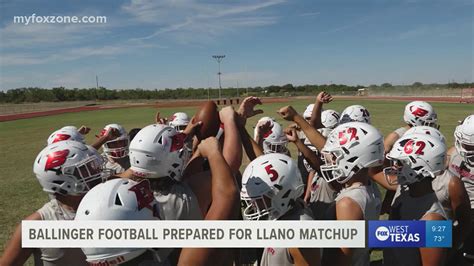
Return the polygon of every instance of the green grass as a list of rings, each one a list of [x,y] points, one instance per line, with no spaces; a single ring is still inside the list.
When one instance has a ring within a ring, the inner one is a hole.
[[[47,194],[43,192],[32,172],[33,161],[40,150],[45,146],[47,138],[51,132],[65,125],[86,125],[92,128],[92,132],[87,136],[86,141],[90,144],[94,138],[94,134],[98,133],[103,126],[110,123],[120,123],[128,129],[140,127],[153,123],[156,109],[145,107],[141,108],[131,108],[73,113],[6,122],[0,122],[0,167],[2,171],[0,177],[0,187],[2,191],[0,195],[0,245],[2,254],[5,243],[16,226],[22,219],[42,206],[48,199]],[[338,100],[324,107],[341,111],[345,107],[352,104],[361,104],[367,107],[371,113],[373,125],[380,129],[384,135],[403,125],[402,116],[406,102],[396,101],[392,102],[388,101],[360,100],[355,101],[347,100]],[[453,132],[457,122],[473,112],[469,105],[448,103],[434,103],[433,105],[438,113],[442,132],[451,146],[453,142]],[[281,103],[273,103],[260,106],[265,111],[265,115],[274,117],[285,126],[289,123],[282,120],[276,113],[279,107],[285,105]],[[166,118],[176,111],[182,111],[192,114],[196,111],[196,107],[159,109]],[[287,103],[294,106],[297,111],[303,112],[310,100],[293,100]],[[258,117],[249,119],[247,128],[253,134],[252,126],[256,123]],[[294,158],[297,152],[292,144],[290,148]],[[372,258],[380,258],[378,254]],[[245,165],[249,160],[244,160]]]

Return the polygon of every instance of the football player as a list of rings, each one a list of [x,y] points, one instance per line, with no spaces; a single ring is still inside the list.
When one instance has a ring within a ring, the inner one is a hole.
[[[394,184],[398,184],[399,195],[396,195],[391,207],[389,218],[391,220],[446,220],[446,215],[432,187],[432,180],[445,170],[446,148],[445,144],[435,137],[425,134],[413,134],[411,135],[405,135],[396,141],[392,149],[386,156],[391,162],[392,166],[384,169],[388,183]],[[387,248],[383,250],[384,256],[384,265],[443,265],[446,254],[446,249],[440,248]]]
[[[101,156],[92,148],[76,141],[65,140],[51,144],[46,147],[39,153],[34,162],[33,170],[43,190],[51,196],[51,200],[38,210],[24,219],[26,220],[73,220],[80,202],[86,192],[96,185],[100,183],[104,177],[102,169],[103,162]],[[59,248],[41,248],[40,252],[43,265],[87,265],[84,255],[80,249],[74,248],[63,249]],[[23,265],[31,254],[36,250],[22,247],[21,242],[21,224],[16,229],[10,241],[7,245],[0,261],[0,265]]]
[[[102,145],[103,151],[107,160],[105,166],[106,169],[111,170],[115,174],[119,174],[124,172],[130,167],[129,152],[129,137],[124,127],[118,124],[110,124],[105,126],[98,136],[99,138],[104,140],[104,143]],[[112,131],[114,131],[119,134],[115,138],[109,137]]]
[[[178,132],[182,133],[189,123],[190,120],[188,115],[186,113],[182,112],[179,112],[175,113],[170,117],[168,121],[169,125],[170,126],[174,127]]]
[[[471,230],[469,234],[467,230],[462,232],[466,237],[462,251],[465,258],[469,260],[471,265],[474,261],[474,114],[471,114],[463,120],[461,124],[457,126],[454,133],[455,139],[455,147],[450,149],[448,153],[448,167],[449,171],[459,178],[460,178],[464,185],[470,200],[470,204]]]
[[[304,193],[304,185],[296,165],[291,158],[283,154],[273,153],[260,156],[249,164],[243,174],[242,181],[241,198],[246,204],[243,214],[244,218],[250,220],[312,220],[309,210],[304,207],[304,205],[299,198]],[[260,265],[320,265],[320,253],[319,249],[284,248],[278,248],[266,247],[263,253]]]

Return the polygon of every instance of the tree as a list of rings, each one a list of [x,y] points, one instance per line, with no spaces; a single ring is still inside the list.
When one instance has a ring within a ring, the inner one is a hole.
[[[414,87],[419,87],[423,86],[423,83],[419,82],[415,82],[411,85]]]
[[[388,87],[392,87],[392,84],[388,83],[384,83],[380,85],[382,86],[380,87],[386,87],[384,88]]]

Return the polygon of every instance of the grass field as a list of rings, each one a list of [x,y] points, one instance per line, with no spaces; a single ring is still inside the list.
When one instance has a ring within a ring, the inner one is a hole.
[[[33,161],[40,150],[45,146],[47,138],[51,132],[65,125],[86,125],[92,128],[92,132],[87,136],[86,141],[90,143],[103,126],[109,123],[120,123],[127,129],[144,126],[154,122],[154,116],[157,110],[149,107],[131,108],[73,113],[13,121],[0,123],[0,170],[1,168],[0,185],[2,191],[0,195],[0,254],[3,253],[4,245],[11,234],[15,225],[19,223],[22,218],[38,209],[48,200],[47,194],[43,192],[32,172]],[[396,101],[387,101],[359,100],[355,102],[351,100],[339,100],[329,104],[325,107],[341,111],[346,106],[357,103],[366,106],[370,111],[373,125],[380,129],[384,135],[403,125],[402,116],[406,102]],[[447,103],[434,103],[433,105],[437,111],[442,132],[445,136],[449,145],[453,144],[453,132],[457,122],[473,112],[474,107],[465,104]],[[264,104],[261,108],[265,110],[265,115],[274,117],[285,125],[289,123],[281,120],[275,111],[284,104],[278,103]],[[183,111],[193,115],[196,107],[189,107],[177,109],[169,108],[160,110],[163,116],[168,116],[177,111]],[[310,101],[288,101],[301,113]],[[260,117],[256,117],[249,120],[247,128],[253,132],[252,127]],[[291,146],[293,158],[296,154],[294,147]],[[244,165],[249,162],[245,158]]]

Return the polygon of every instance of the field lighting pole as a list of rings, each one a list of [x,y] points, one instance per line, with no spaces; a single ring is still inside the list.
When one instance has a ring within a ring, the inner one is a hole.
[[[219,100],[221,100],[221,88],[222,90],[221,83],[221,77],[220,64],[223,58],[225,58],[225,55],[213,55],[212,58],[216,59],[216,60],[218,64],[218,71],[217,75],[218,73],[219,89]]]

